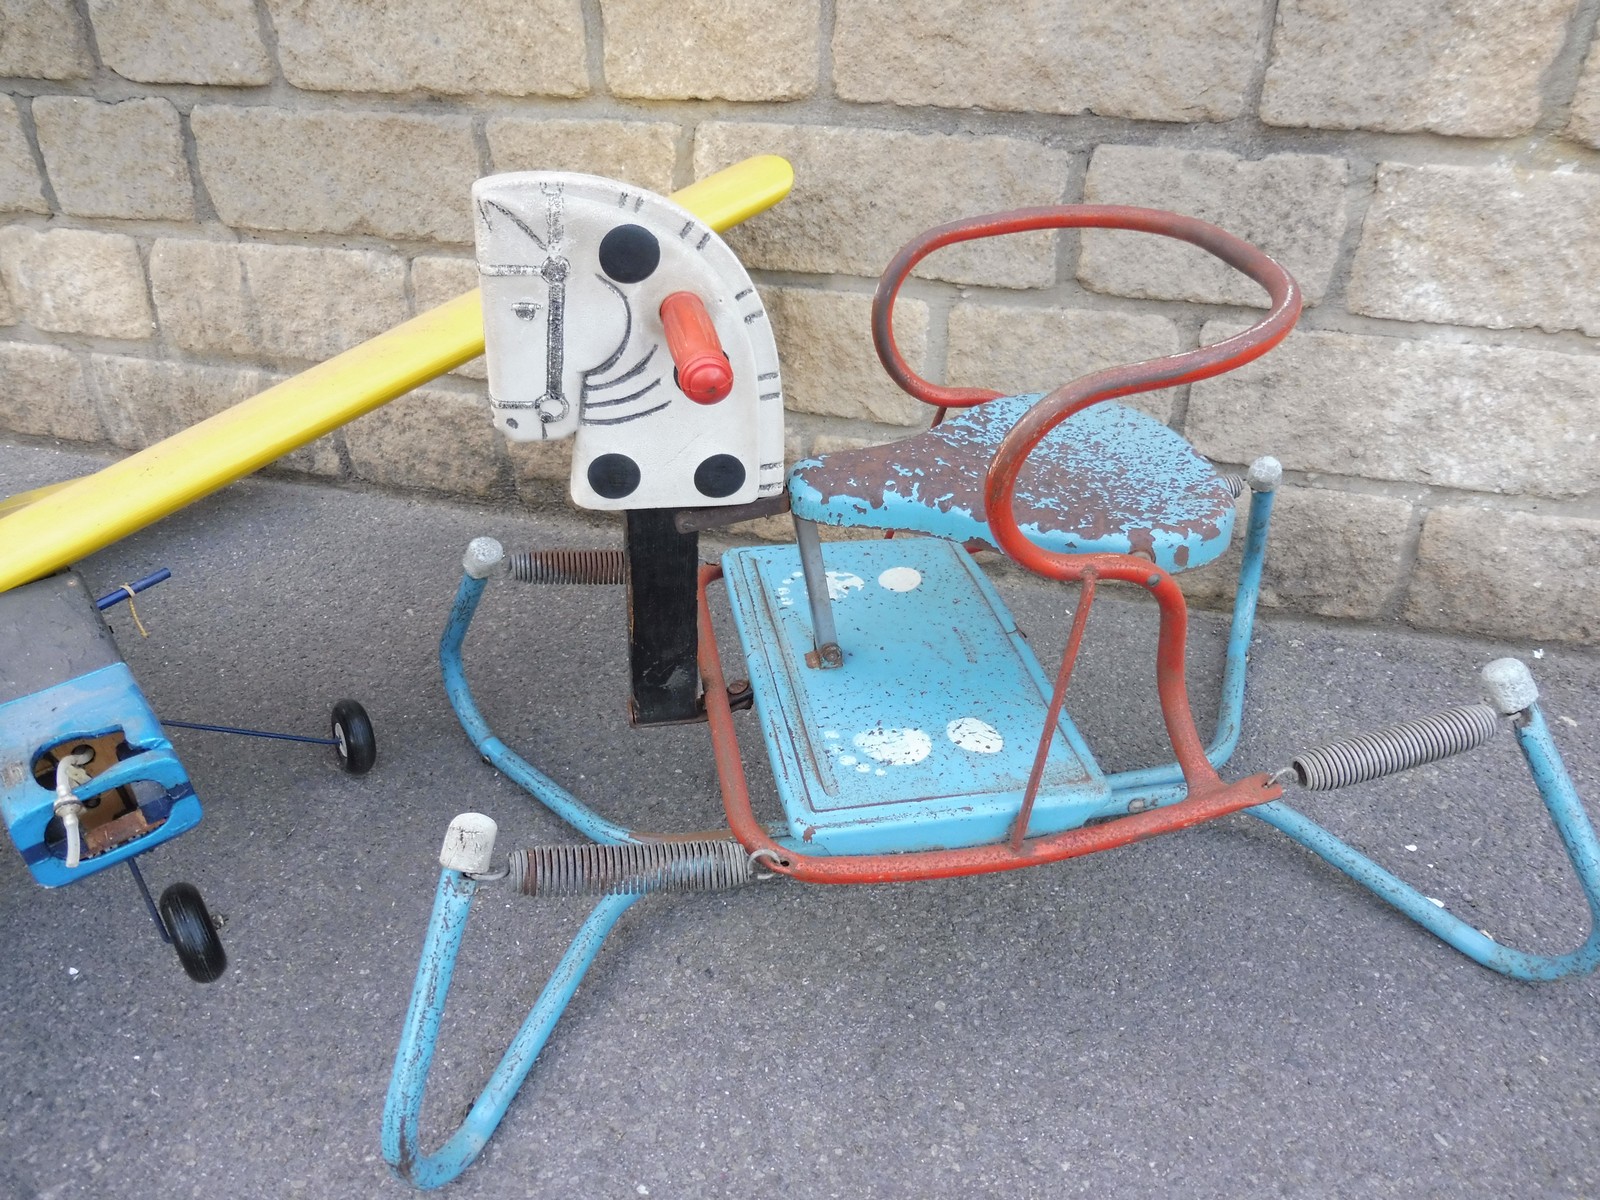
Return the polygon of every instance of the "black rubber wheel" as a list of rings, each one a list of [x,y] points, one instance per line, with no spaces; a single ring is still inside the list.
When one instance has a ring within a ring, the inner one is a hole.
[[[341,767],[350,774],[361,775],[370,771],[375,764],[377,756],[376,742],[372,724],[363,706],[354,700],[342,699],[333,706],[331,720],[332,737],[338,742],[337,751]]]
[[[161,895],[158,906],[160,914],[182,965],[192,980],[203,983],[213,982],[226,970],[227,959],[215,926],[197,888],[185,881],[168,886]]]

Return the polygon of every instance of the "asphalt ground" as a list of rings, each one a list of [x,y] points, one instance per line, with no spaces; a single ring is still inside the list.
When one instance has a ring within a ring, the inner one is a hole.
[[[1240,814],[1198,829],[1050,868],[959,881],[833,889],[778,882],[723,895],[649,898],[623,916],[489,1149],[447,1194],[482,1197],[1576,1196],[1600,1194],[1600,982],[1518,985],[1472,964],[1252,817]],[[158,713],[171,718],[321,734],[336,698],[361,699],[376,722],[380,762],[364,779],[342,775],[324,748],[177,730],[171,734],[206,806],[201,826],[140,860],[153,888],[189,879],[224,920],[229,970],[211,986],[188,981],[120,868],[53,892],[35,887],[18,857],[0,867],[0,1195],[28,1198],[402,1197],[378,1154],[379,1118],[451,815],[472,808],[500,822],[500,850],[572,837],[475,755],[443,697],[435,649],[468,539],[489,532],[511,547],[618,544],[614,523],[258,478],[242,483],[78,564],[97,592],[166,565],[174,577],[138,600],[148,639],[113,609],[118,644]],[[615,588],[493,588],[468,643],[467,665],[486,715],[505,739],[606,814],[634,827],[688,830],[719,824],[720,804],[703,728],[630,729],[623,712],[625,611]],[[1306,745],[1478,697],[1477,668],[1509,652],[1535,667],[1547,714],[1581,792],[1600,796],[1600,653],[1568,646],[1501,643],[1266,614],[1257,632],[1237,774],[1277,767]],[[1588,929],[1586,908],[1509,737],[1469,756],[1296,803],[1502,941],[1542,951],[1566,950]],[[470,1105],[587,908],[585,901],[530,901],[485,887],[473,911],[423,1118],[431,1148]],[[1145,603],[1102,599],[1068,706],[1105,767],[1156,761],[1163,744],[1149,687],[1154,620]],[[92,469],[101,460],[46,443],[0,442],[0,494]],[[1000,587],[1048,664],[1064,638],[1070,595],[1005,573]],[[1202,714],[1214,705],[1224,617],[1194,615],[1193,688]],[[748,717],[747,759],[761,755]]]

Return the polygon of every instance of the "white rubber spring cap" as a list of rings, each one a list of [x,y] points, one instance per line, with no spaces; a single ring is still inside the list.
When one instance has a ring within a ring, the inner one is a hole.
[[[497,824],[486,815],[470,812],[457,815],[449,825],[440,855],[441,866],[467,874],[483,874],[489,871],[497,830]]]
[[[504,551],[501,543],[491,537],[477,537],[470,542],[463,557],[463,569],[466,574],[475,579],[485,579],[497,568],[504,558]]]
[[[1512,715],[1529,709],[1538,700],[1538,689],[1527,666],[1517,658],[1507,657],[1492,661],[1482,669],[1482,678],[1488,698],[1504,715]]]
[[[1252,463],[1246,475],[1246,479],[1251,489],[1257,492],[1271,492],[1276,490],[1282,482],[1283,469],[1279,460],[1270,456],[1262,456]]]

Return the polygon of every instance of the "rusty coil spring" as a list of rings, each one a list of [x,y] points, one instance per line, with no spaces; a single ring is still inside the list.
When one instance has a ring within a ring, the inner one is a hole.
[[[619,585],[625,582],[626,569],[624,552],[620,549],[602,549],[582,550],[556,549],[517,553],[507,556],[507,575],[515,581],[542,584],[574,584]]]
[[[748,852],[736,841],[701,840],[684,842],[555,845],[515,851],[508,857],[509,881],[524,896],[644,895],[653,893],[725,890],[749,884],[755,878]]]
[[[1379,730],[1345,738],[1293,757],[1290,769],[1300,785],[1310,790],[1332,790],[1391,774],[1477,748],[1495,736],[1500,726],[1500,713],[1487,703],[1448,709]]]

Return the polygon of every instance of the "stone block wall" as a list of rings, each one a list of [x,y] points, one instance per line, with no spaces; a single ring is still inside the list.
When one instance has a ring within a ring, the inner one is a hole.
[[[653,0],[0,0],[0,431],[133,450],[473,286],[467,189],[477,175],[539,166],[593,171],[666,192],[752,153],[785,154],[799,177],[792,197],[729,235],[762,287],[785,356],[791,455],[906,436],[928,415],[886,381],[871,351],[866,320],[875,277],[904,239],[939,221],[987,210],[1076,200],[1154,205],[1204,217],[1260,244],[1297,274],[1309,302],[1301,327],[1277,353],[1233,375],[1137,400],[1229,469],[1271,452],[1288,470],[1265,602],[1304,612],[1532,639],[1600,641],[1600,65],[1594,0],[1191,0],[1011,0],[986,8],[940,0],[749,0],[733,5]],[[1032,235],[940,252],[907,287],[897,326],[909,361],[931,378],[1014,390],[1050,388],[1083,371],[1201,344],[1248,324],[1262,297],[1196,251],[1132,234]],[[480,364],[471,364],[291,456],[284,468],[318,477],[529,504],[559,500],[566,463],[561,447],[506,447],[488,426]],[[1194,574],[1197,599],[1224,599],[1224,571]]]

